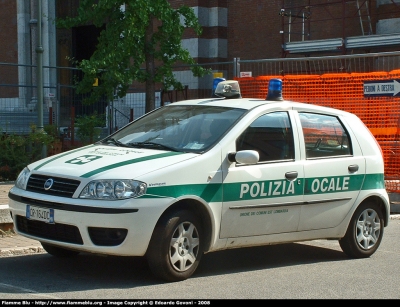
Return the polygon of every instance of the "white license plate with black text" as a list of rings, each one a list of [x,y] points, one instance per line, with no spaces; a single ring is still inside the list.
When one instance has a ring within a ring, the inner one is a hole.
[[[28,205],[26,207],[26,218],[33,220],[41,221],[43,222],[50,223],[54,223],[54,209],[44,208]]]

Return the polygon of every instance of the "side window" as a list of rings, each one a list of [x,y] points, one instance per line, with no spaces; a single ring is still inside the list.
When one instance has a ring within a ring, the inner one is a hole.
[[[245,150],[253,150],[258,151],[260,158],[259,162],[294,159],[294,145],[292,129],[288,114],[287,112],[276,112],[272,113],[269,113],[262,116],[255,120],[239,137],[236,142],[236,151]]]
[[[304,136],[306,151],[306,158],[330,157],[334,156],[351,155],[352,151],[350,139],[348,134],[345,128],[337,117],[333,116],[310,113],[299,113],[301,123]]]

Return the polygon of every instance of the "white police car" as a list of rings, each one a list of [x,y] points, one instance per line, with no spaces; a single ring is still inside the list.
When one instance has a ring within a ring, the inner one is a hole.
[[[355,258],[369,257],[377,250],[389,220],[389,201],[384,182],[384,165],[380,147],[364,124],[355,115],[342,111],[308,104],[286,101],[281,98],[282,80],[272,79],[266,100],[241,98],[238,81],[223,81],[218,84],[215,94],[222,97],[177,102],[151,112],[124,127],[100,142],[41,160],[31,164],[22,171],[9,194],[9,206],[17,233],[40,241],[47,252],[55,256],[73,256],[81,252],[126,256],[145,256],[153,273],[164,280],[177,281],[189,278],[195,272],[203,253],[234,248],[319,239],[336,239],[347,256]]]

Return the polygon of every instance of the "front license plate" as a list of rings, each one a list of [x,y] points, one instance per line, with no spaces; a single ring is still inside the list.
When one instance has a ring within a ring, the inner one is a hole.
[[[26,218],[33,220],[42,221],[48,223],[54,223],[54,209],[42,208],[29,205],[27,205],[26,208]]]

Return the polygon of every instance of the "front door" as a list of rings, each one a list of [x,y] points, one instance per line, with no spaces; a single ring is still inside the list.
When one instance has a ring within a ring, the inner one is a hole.
[[[261,160],[255,165],[232,165],[228,170],[223,183],[223,207],[220,238],[254,236],[297,231],[303,195],[304,182],[303,165],[301,161],[296,160],[299,156],[295,154],[295,140],[290,119],[288,112],[272,112],[264,115],[255,120],[236,141],[236,150],[257,150]]]

